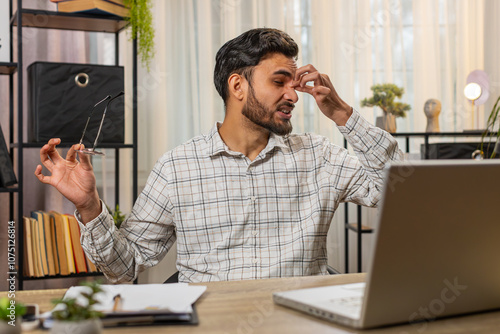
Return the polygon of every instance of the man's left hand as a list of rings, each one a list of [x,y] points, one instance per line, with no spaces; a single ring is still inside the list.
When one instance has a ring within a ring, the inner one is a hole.
[[[352,113],[352,108],[347,103],[343,101],[337,93],[330,79],[326,74],[322,74],[313,66],[309,64],[298,68],[295,74],[294,83],[294,87],[296,91],[308,93],[313,96],[319,108],[323,114],[334,121],[338,125],[343,126],[345,124]],[[313,81],[313,86],[307,85],[307,83]]]

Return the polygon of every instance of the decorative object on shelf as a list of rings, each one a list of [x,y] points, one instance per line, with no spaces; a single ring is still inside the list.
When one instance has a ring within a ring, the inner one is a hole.
[[[120,228],[121,224],[122,224],[126,217],[125,214],[122,213],[119,207],[119,204],[116,204],[115,210],[114,212],[107,206],[106,206],[110,214],[113,216],[114,222],[117,228]]]
[[[500,99],[500,95],[496,101],[489,115],[486,128],[483,133],[481,137],[481,142],[479,146],[478,150],[474,151],[471,158],[478,160],[482,160],[485,156],[485,139],[489,132],[493,132],[494,127],[498,120],[500,123],[500,104],[499,106]],[[495,142],[493,150],[490,156],[491,159],[495,158],[500,152],[500,127],[495,137]],[[488,145],[489,146],[493,143],[489,142]]]
[[[67,1],[54,1],[58,3],[58,12],[83,12],[88,14],[101,15],[115,15],[121,17],[127,17],[129,14],[129,9],[124,4],[123,0],[108,0],[110,1],[102,0],[71,0]]]
[[[17,183],[16,175],[15,174],[12,163],[7,146],[5,140],[1,126],[0,127],[0,187],[6,187],[11,186]]]
[[[125,5],[130,8],[128,17],[126,18],[130,23],[132,30],[131,38],[137,40],[138,55],[140,56],[141,62],[147,69],[149,73],[150,67],[150,63],[154,56],[155,50],[154,40],[155,34],[151,9],[152,5],[150,0],[123,0]]]
[[[28,142],[46,143],[50,138],[60,138],[62,142],[78,143],[87,121],[89,112],[97,99],[101,99],[109,94],[115,96],[124,90],[124,67],[117,66],[61,63],[39,62],[34,62],[28,68]],[[100,143],[110,144],[114,143],[123,144],[124,140],[124,99],[120,98],[110,104],[102,128],[102,137],[98,139]],[[94,117],[90,122],[83,142],[86,147],[93,147],[96,138],[105,104],[101,104],[99,110],[93,110],[99,113],[99,117]]]
[[[427,118],[427,121],[426,132],[440,132],[439,121],[439,115],[441,112],[441,103],[439,100],[435,99],[432,98],[427,100],[424,105],[424,112]]]
[[[487,73],[481,70],[473,70],[467,77],[466,81],[466,85],[464,89],[464,96],[470,101],[471,105],[471,116],[473,123],[473,129],[480,129],[479,120],[479,112],[476,113],[476,107],[485,103],[489,97],[489,79]]]
[[[21,319],[22,315],[26,313],[26,308],[24,305],[17,302],[13,299],[6,297],[2,297],[0,300],[0,333],[5,334],[16,334],[21,333]]]
[[[406,117],[406,112],[411,109],[410,105],[400,102],[394,102],[395,98],[401,98],[404,93],[404,89],[394,84],[387,83],[385,84],[378,84],[371,87],[373,93],[372,97],[363,99],[361,102],[361,107],[372,107],[376,106],[382,108],[384,115],[376,118],[376,126],[377,126],[389,132],[396,132],[396,126],[395,117]]]
[[[98,282],[84,282],[81,284],[87,286],[89,291],[81,293],[81,298],[86,301],[83,303],[76,298],[65,298],[54,300],[53,303],[57,305],[52,313],[52,317],[54,318],[54,323],[51,329],[51,333],[68,333],[97,334],[102,332],[102,323],[100,319],[103,315],[102,312],[94,310],[94,306],[100,302],[94,296],[103,290]]]
[[[4,62],[8,63],[11,62],[10,55],[10,19],[9,15],[10,11],[9,4],[10,6],[10,1],[3,0],[5,1],[0,1],[0,62]]]

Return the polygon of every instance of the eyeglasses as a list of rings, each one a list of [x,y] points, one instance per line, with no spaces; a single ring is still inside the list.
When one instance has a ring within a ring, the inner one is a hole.
[[[109,95],[94,105],[92,108],[88,118],[79,143],[81,145],[83,142],[89,123],[93,115],[95,108],[103,102],[108,101],[105,108],[103,112],[102,119],[101,119],[97,134],[92,147],[90,148],[86,148],[75,151],[90,155],[100,155],[104,156],[105,154],[99,151],[96,151],[96,147],[99,137],[101,133],[104,121],[108,107],[111,102],[112,101],[121,96],[124,95],[124,92],[119,92],[116,96],[112,97]]]

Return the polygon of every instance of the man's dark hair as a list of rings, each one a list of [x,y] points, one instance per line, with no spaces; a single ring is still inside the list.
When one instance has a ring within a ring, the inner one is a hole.
[[[228,79],[234,72],[243,75],[250,83],[252,78],[253,68],[267,55],[273,53],[280,53],[287,57],[296,59],[298,54],[298,47],[294,40],[286,33],[277,29],[263,28],[250,30],[227,42],[218,50],[216,57],[216,63],[214,73],[214,81],[216,89],[224,101],[225,105],[229,94],[228,87]]]

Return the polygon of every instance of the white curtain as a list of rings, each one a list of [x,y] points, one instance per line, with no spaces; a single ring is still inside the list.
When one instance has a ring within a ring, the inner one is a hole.
[[[493,98],[499,94],[498,35],[500,25],[495,21],[500,13],[500,7],[495,0],[354,0],[155,0],[154,5],[154,20],[156,31],[156,56],[150,73],[140,69],[139,90],[139,146],[141,186],[157,159],[165,152],[196,135],[207,132],[217,120],[222,120],[224,116],[223,105],[213,85],[214,54],[228,40],[251,28],[268,27],[281,29],[289,33],[300,46],[298,65],[311,63],[320,71],[328,74],[340,95],[373,123],[381,111],[371,108],[360,108],[360,100],[371,95],[372,84],[390,82],[406,88],[403,102],[411,104],[412,110],[405,119],[398,119],[397,123],[399,132],[424,132],[426,123],[422,107],[428,98],[437,98],[442,102],[441,131],[459,131],[473,127],[469,104],[462,95],[467,74],[474,69],[484,69],[489,73],[491,83],[490,98],[485,107],[480,107],[480,124],[484,124],[484,113],[489,112]],[[325,120],[310,98],[302,94],[294,114],[293,123],[296,132],[311,131],[326,136],[339,145],[343,145],[343,140],[333,124]],[[329,263],[342,271],[344,267],[343,210],[341,206],[330,229],[329,242]],[[161,282],[174,270],[175,249],[160,266],[143,274],[141,281]],[[363,208],[363,223],[370,226],[375,223],[376,211]],[[373,238],[368,236],[364,238],[364,271],[368,266],[367,257]],[[411,152],[418,152],[421,141],[415,140],[411,147]],[[351,271],[355,268],[355,249],[351,248]],[[351,219],[355,218],[354,208],[350,211]]]

